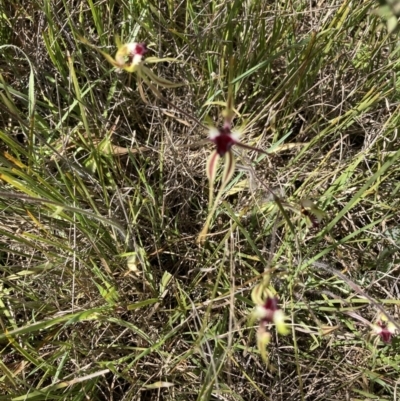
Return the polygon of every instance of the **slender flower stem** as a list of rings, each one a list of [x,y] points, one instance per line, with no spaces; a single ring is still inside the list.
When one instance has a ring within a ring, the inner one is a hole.
[[[226,187],[229,181],[233,174],[235,166],[235,160],[232,152],[228,151],[225,155],[225,161],[224,168],[221,185],[217,194],[214,200],[211,204],[212,204],[211,210],[209,212],[202,230],[197,238],[196,242],[200,244],[204,242],[208,232],[208,229],[219,202]],[[210,196],[212,200],[212,194],[210,190]]]

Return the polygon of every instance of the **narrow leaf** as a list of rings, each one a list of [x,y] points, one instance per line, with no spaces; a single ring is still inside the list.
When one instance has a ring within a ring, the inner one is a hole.
[[[158,298],[150,298],[136,303],[127,305],[126,308],[128,310],[133,310],[142,308],[147,306],[152,305],[160,301],[159,300]]]
[[[268,358],[267,347],[271,340],[271,334],[267,331],[260,328],[257,334],[257,346],[261,355],[261,357],[264,362],[264,363],[268,364]]]
[[[32,68],[31,68],[29,76],[29,80],[28,91],[29,94],[28,99],[29,117],[32,118],[34,114],[35,102],[35,93],[34,86],[35,88],[34,73]]]
[[[170,382],[159,381],[151,384],[144,385],[143,388],[150,389],[155,389],[166,388],[174,386],[174,383]]]

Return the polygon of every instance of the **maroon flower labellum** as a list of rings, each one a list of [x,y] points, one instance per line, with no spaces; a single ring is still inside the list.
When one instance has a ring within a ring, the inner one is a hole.
[[[146,44],[144,43],[136,43],[135,53],[134,54],[142,55],[142,56],[147,53],[148,50]]]
[[[261,317],[261,321],[265,323],[273,323],[273,318],[276,311],[279,310],[278,305],[278,301],[277,297],[268,297],[265,301],[263,305],[261,307],[264,315]]]
[[[374,330],[375,334],[379,335],[383,342],[390,344],[393,336],[394,335],[396,334],[396,330],[394,326],[389,322],[382,321],[378,321],[376,325],[374,325]]]
[[[379,334],[382,340],[386,343],[390,343],[392,338],[392,332],[388,329],[386,325],[381,325],[380,328],[380,332]]]
[[[382,341],[386,343],[390,343],[392,339],[393,335],[395,335],[397,331],[396,326],[391,322],[388,319],[384,314],[380,314],[374,325],[372,325],[373,331],[376,334],[381,337]]]
[[[213,128],[210,129],[210,139],[216,146],[217,153],[222,157],[229,151],[234,144],[238,144],[238,136],[236,133],[232,133],[229,126],[225,126],[221,129]]]

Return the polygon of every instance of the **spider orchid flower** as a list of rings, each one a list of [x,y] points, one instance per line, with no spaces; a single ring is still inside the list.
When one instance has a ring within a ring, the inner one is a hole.
[[[105,59],[119,71],[124,70],[130,73],[136,73],[140,84],[142,80],[149,86],[156,95],[161,95],[155,86],[151,83],[153,82],[161,87],[172,88],[182,86],[182,84],[174,83],[166,79],[160,77],[155,74],[148,68],[144,65],[151,63],[168,62],[176,61],[176,59],[170,58],[161,58],[151,57],[143,58],[148,51],[147,45],[144,43],[131,42],[127,43],[122,43],[118,37],[116,37],[117,52],[114,58],[110,55],[90,43],[84,37],[78,37],[82,42],[98,51]],[[141,85],[139,85],[139,89],[142,93]]]
[[[392,338],[397,332],[396,326],[388,320],[386,316],[382,314],[380,314],[376,322],[376,324],[372,325],[373,333],[381,337],[382,341],[388,344],[391,343]]]
[[[104,52],[99,50],[100,53],[115,67],[119,70],[124,70],[128,72],[136,72],[141,67],[143,60],[144,55],[147,53],[148,49],[145,43],[140,43],[132,42],[134,43],[121,44],[119,43],[118,49],[114,59],[108,54]]]
[[[226,108],[223,112],[224,120],[222,128],[216,128],[211,119],[207,118],[205,124],[209,130],[209,140],[215,145],[215,149],[208,158],[206,166],[206,171],[209,182],[209,204],[211,208],[203,228],[196,241],[202,243],[206,238],[211,220],[220,199],[226,186],[233,175],[236,163],[232,147],[234,145],[251,150],[266,154],[263,150],[252,146],[241,143],[239,140],[245,128],[245,125],[235,130],[232,127],[233,120],[236,113],[234,109],[232,96],[230,89]],[[221,185],[217,195],[214,200],[213,196],[214,190],[214,184],[217,171],[218,163],[221,158],[224,158],[224,166]]]
[[[301,212],[307,219],[308,220],[308,224],[314,228],[318,228],[326,215],[325,212],[318,208],[314,203],[314,202],[309,199],[302,199],[300,202]]]
[[[269,343],[271,338],[271,334],[269,330],[269,325],[274,324],[279,334],[284,335],[289,334],[289,330],[285,321],[285,316],[283,311],[278,307],[278,298],[269,287],[269,277],[255,287],[252,292],[252,299],[255,304],[255,309],[252,316],[252,320],[258,319],[259,325],[257,333],[257,346],[260,352],[262,358],[266,363],[268,359],[267,356],[266,348]]]

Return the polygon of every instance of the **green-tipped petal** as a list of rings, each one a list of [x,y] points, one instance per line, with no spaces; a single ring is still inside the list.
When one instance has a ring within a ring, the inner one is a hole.
[[[395,333],[397,329],[395,325],[391,322],[389,320],[385,314],[381,313],[378,316],[378,317],[377,321],[381,322],[386,327],[389,332],[393,334]]]
[[[268,288],[270,281],[270,275],[269,274],[265,275],[264,275],[263,279],[260,283],[255,286],[251,294],[251,296],[252,300],[255,305],[262,305],[264,304],[264,300],[269,296],[269,297],[273,297],[274,295]]]
[[[282,310],[278,310],[274,312],[273,319],[274,323],[279,334],[284,335],[288,335],[290,331],[285,322],[285,316],[283,311]]]
[[[132,64],[128,66],[124,66],[121,68],[130,73],[138,72],[137,71],[139,70],[140,66],[139,64]]]
[[[263,305],[264,291],[263,283],[260,283],[256,285],[252,291],[251,296],[252,300],[255,305]]]
[[[257,346],[264,362],[267,363],[268,361],[267,347],[271,340],[271,335],[269,331],[266,331],[266,329],[262,327],[260,327],[257,333]]]
[[[128,59],[129,53],[128,48],[129,47],[125,44],[118,48],[118,49],[115,56],[115,61],[120,65],[123,67],[126,63]]]
[[[123,66],[116,61],[113,57],[99,49],[97,49],[106,59],[106,60],[116,68],[122,68]]]
[[[204,124],[210,129],[217,129],[214,124],[213,120],[212,119],[209,115],[206,115],[204,119]]]
[[[314,202],[309,199],[302,199],[300,203],[302,207],[306,210],[307,210],[317,219],[318,223],[320,223],[326,215],[326,213],[317,207]]]

